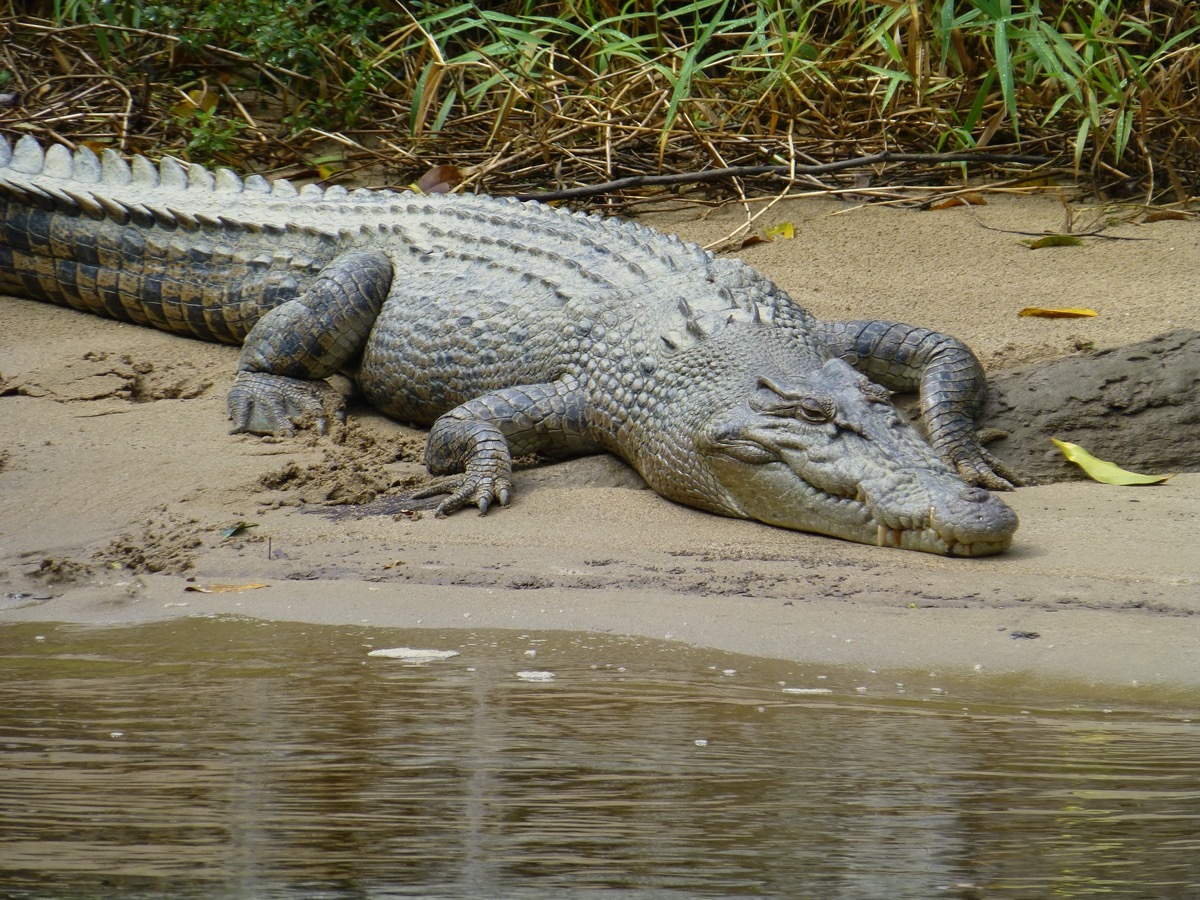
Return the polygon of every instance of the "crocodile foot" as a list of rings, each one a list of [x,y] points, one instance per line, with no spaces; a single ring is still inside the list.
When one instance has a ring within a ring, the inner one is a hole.
[[[508,506],[511,490],[511,482],[507,474],[475,472],[460,473],[436,478],[427,485],[408,495],[406,499],[421,499],[449,493],[448,497],[437,506],[434,516],[443,517],[468,505],[476,506],[482,516],[495,501],[501,506]]]
[[[940,452],[943,459],[968,484],[998,491],[1006,491],[1023,484],[1022,479],[1010,467],[987,450],[982,443],[1004,436],[992,429],[976,434],[970,435],[951,448],[947,448]]]
[[[326,434],[332,422],[336,430],[345,423],[344,397],[327,382],[300,379],[258,372],[239,372],[228,396],[229,417],[235,421],[231,433],[250,433],[262,435],[291,435],[299,428],[313,428],[320,434]]]

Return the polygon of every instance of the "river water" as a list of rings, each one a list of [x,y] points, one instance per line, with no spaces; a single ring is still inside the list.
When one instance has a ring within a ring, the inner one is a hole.
[[[989,675],[817,668],[659,642],[593,634],[397,630],[197,618],[133,627],[0,625],[0,896],[7,898],[606,898],[761,897],[872,898],[1200,897],[1200,693],[1133,686],[1100,688]],[[367,655],[375,649],[454,649],[458,656],[422,661]]]

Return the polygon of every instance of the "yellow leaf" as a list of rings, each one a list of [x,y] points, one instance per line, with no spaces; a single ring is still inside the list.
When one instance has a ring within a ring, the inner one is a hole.
[[[1059,448],[1067,459],[1082,468],[1088,476],[1097,482],[1116,485],[1146,485],[1163,483],[1174,475],[1161,476],[1147,475],[1130,472],[1121,468],[1110,462],[1098,459],[1076,444],[1051,438],[1052,442]]]
[[[787,240],[794,239],[794,225],[790,222],[783,222],[765,229],[765,234],[768,240],[773,240],[778,237]]]
[[[334,153],[326,155],[308,158],[308,161],[316,170],[320,179],[326,181],[332,179],[343,170],[346,162],[344,153]]]
[[[1033,316],[1051,318],[1096,317],[1097,311],[1086,308],[1038,308],[1034,307],[1021,309],[1017,315],[1021,317]]]
[[[271,585],[264,583],[249,583],[240,585],[228,584],[189,585],[184,588],[185,591],[205,593],[218,593],[239,592],[269,587]]]
[[[184,99],[174,105],[171,109],[172,115],[181,118],[201,112],[212,112],[218,104],[219,95],[215,92],[200,88],[188,91]]]

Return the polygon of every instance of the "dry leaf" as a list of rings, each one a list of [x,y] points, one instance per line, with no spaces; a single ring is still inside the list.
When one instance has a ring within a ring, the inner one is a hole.
[[[931,204],[929,209],[934,210],[940,210],[964,206],[978,206],[987,205],[987,202],[983,195],[976,192],[969,192],[967,193],[955,195]]]
[[[1147,223],[1169,220],[1186,220],[1190,217],[1185,213],[1175,210],[1157,210],[1146,215],[1143,221]]]
[[[63,75],[69,76],[73,73],[75,66],[73,62],[55,42],[51,47],[51,51],[59,65]]]
[[[448,193],[465,179],[463,174],[457,166],[451,165],[439,165],[431,168],[416,182],[415,186],[418,191],[425,194],[431,194]]]
[[[1030,307],[1019,310],[1018,317],[1032,316],[1050,318],[1069,318],[1094,317],[1098,315],[1096,311],[1088,308],[1044,308]]]
[[[1034,240],[1021,241],[1031,249],[1039,249],[1050,247],[1081,246],[1083,242],[1081,238],[1075,235],[1057,234],[1050,234]]]
[[[264,583],[250,583],[241,585],[225,584],[197,585],[187,585],[184,590],[190,592],[209,593],[213,594],[220,593],[228,593],[246,591],[268,587],[271,585]]]
[[[1163,483],[1174,475],[1161,476],[1147,475],[1130,472],[1119,467],[1113,463],[1096,458],[1078,445],[1052,438],[1052,442],[1059,448],[1067,459],[1082,468],[1087,475],[1097,482],[1115,485],[1147,485]]]

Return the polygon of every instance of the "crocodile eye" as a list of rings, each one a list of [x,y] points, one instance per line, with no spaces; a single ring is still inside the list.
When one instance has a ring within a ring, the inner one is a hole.
[[[749,403],[752,409],[766,414],[789,418],[798,418],[814,424],[823,424],[834,420],[837,408],[833,398],[822,392],[806,394],[780,387],[763,375],[758,381],[758,386],[761,390],[750,398]]]
[[[799,399],[795,405],[796,412],[805,420],[814,423],[823,423],[831,421],[834,417],[836,408],[832,399],[826,397],[806,396]]]

